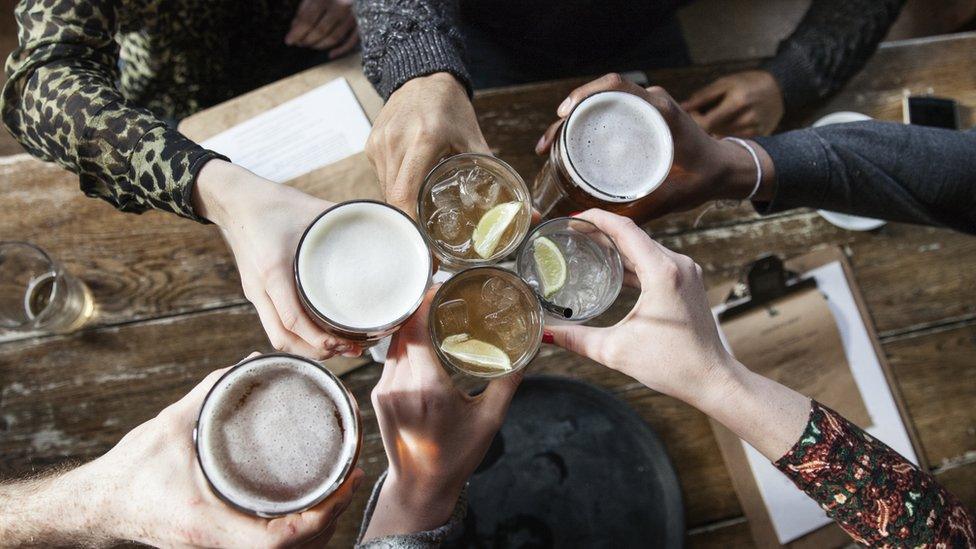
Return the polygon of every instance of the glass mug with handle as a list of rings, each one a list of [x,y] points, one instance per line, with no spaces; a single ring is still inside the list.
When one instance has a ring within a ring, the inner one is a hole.
[[[653,199],[651,195],[664,181],[671,169],[673,158],[673,139],[666,121],[655,107],[635,95],[617,91],[605,91],[591,95],[576,105],[559,129],[550,149],[549,157],[534,182],[532,193],[533,205],[545,219],[591,208],[598,208],[633,218],[639,218]]]

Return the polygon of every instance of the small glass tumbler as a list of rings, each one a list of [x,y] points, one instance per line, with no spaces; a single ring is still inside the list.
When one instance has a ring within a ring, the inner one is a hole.
[[[547,221],[539,225],[522,244],[517,257],[517,272],[533,289],[549,316],[571,322],[582,322],[590,320],[605,312],[613,303],[621,291],[623,280],[623,267],[619,250],[611,238],[592,223],[576,218],[563,217]],[[538,247],[551,247],[554,245],[565,264],[565,277],[561,286],[549,289],[548,295],[543,286],[542,277],[538,270],[536,256]]]
[[[94,301],[88,287],[79,279],[67,271],[44,251],[35,245],[24,242],[0,242],[0,328],[12,331],[42,331],[52,333],[69,333],[80,329],[93,317],[95,310]]]

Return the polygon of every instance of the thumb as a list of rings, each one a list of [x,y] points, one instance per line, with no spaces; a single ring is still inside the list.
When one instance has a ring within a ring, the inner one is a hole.
[[[552,334],[554,344],[570,351],[594,360],[598,361],[595,355],[599,352],[603,335],[603,329],[579,325],[555,325],[546,327],[547,331]]]
[[[492,416],[503,416],[505,412],[523,378],[523,373],[520,371],[507,376],[490,381],[482,394],[483,403],[488,409]]]

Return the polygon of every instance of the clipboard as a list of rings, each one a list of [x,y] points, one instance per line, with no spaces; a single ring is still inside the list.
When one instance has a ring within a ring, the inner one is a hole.
[[[201,142],[268,110],[338,78],[345,78],[371,124],[383,106],[383,100],[376,92],[362,71],[360,54],[354,54],[309,69],[259,88],[194,114],[182,120],[178,127],[179,131],[196,142]],[[382,200],[383,196],[380,185],[364,152],[361,152],[284,182],[310,194],[334,202],[365,198]]]
[[[847,326],[849,341],[859,341],[859,357],[872,354],[880,371],[873,374],[875,382],[886,386],[886,390],[865,396],[866,407],[882,421],[871,429],[902,433],[896,444],[879,437],[897,449],[898,443],[903,446],[902,452],[927,469],[927,464],[916,434],[881,347],[872,322],[846,257],[839,248],[831,247],[785,261],[775,256],[763,256],[749,266],[742,281],[715,285],[709,293],[716,317],[722,327],[765,309],[774,309],[793,299],[810,299],[810,292],[821,293],[817,279],[811,273],[824,274],[820,279],[828,280],[826,272],[833,275],[831,286],[822,288],[827,300],[832,298],[826,291],[836,291],[834,307],[844,299],[851,303],[850,310],[855,311],[863,328]],[[770,509],[766,500],[755,475],[756,452],[721,424],[711,421],[713,431],[750,528],[753,539],[758,547],[780,547],[803,548],[840,547],[850,543],[850,538],[837,525],[824,520],[824,525],[781,544],[771,512],[783,515],[783,509]],[[852,375],[861,372],[857,380],[860,392],[864,396],[865,369],[852,368]],[[878,412],[886,398],[891,403],[888,416]],[[802,388],[792,386],[788,378],[778,378],[780,382],[808,395]],[[844,296],[835,289],[844,284],[850,293]],[[845,353],[850,358],[852,345],[845,341]],[[811,502],[797,489],[793,488],[804,502]],[[851,333],[860,334],[861,338],[855,340]],[[825,352],[822,348],[816,348],[813,353]],[[859,359],[855,364],[859,367],[865,362]],[[764,481],[768,487],[770,482],[767,476]],[[785,475],[779,475],[786,485]],[[773,467],[763,458],[765,465]],[[836,408],[829,402],[823,403]]]

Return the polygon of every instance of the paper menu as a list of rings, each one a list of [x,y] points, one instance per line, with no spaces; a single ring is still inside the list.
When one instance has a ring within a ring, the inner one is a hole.
[[[828,297],[827,301],[839,331],[845,355],[858,390],[869,415],[871,425],[866,431],[888,445],[914,463],[918,463],[911,441],[877,355],[869,332],[863,319],[841,263],[835,260],[812,269],[805,274],[817,280],[818,289]],[[831,522],[822,509],[773,466],[766,458],[746,443],[739,441],[772,527],[780,544],[784,544]],[[712,310],[717,313],[726,307],[720,305]]]
[[[205,140],[200,145],[226,155],[235,163],[267,179],[278,182],[285,182],[363,151],[371,128],[370,123],[346,79],[340,77],[270,109]]]

